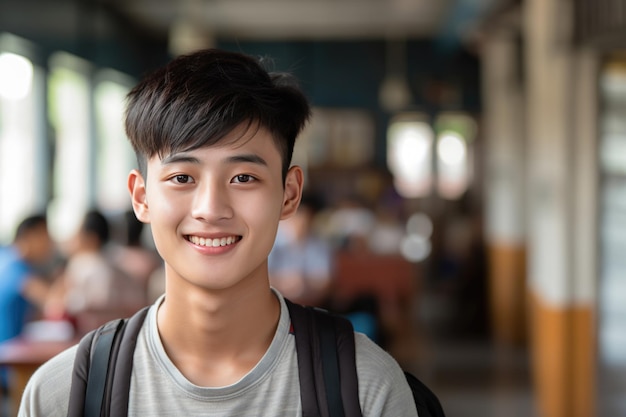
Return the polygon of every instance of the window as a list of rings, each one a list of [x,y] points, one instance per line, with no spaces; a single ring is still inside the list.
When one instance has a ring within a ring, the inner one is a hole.
[[[472,173],[471,158],[471,143],[474,138],[476,127],[475,121],[470,116],[459,113],[443,113],[436,118],[434,131],[425,114],[415,113],[404,113],[393,117],[388,128],[387,143],[387,160],[388,166],[394,177],[394,185],[399,194],[406,198],[417,198],[429,196],[434,188],[440,197],[448,199],[458,199],[468,188]]]
[[[436,163],[437,169],[437,192],[444,199],[457,199],[467,190],[471,177],[471,171],[470,144],[474,139],[476,127],[473,119],[469,116],[459,113],[442,113],[437,119],[435,124],[437,133]]]
[[[98,207],[106,211],[122,211],[130,207],[130,199],[126,185],[128,172],[136,166],[134,153],[125,133],[123,122],[125,106],[125,98],[134,81],[125,75],[113,70],[106,69],[99,72],[94,93],[96,130],[97,136],[97,159],[96,186],[97,192],[96,199]]]
[[[387,164],[394,177],[394,186],[400,195],[407,198],[425,197],[431,193],[433,175],[432,152],[434,134],[424,115],[416,113],[405,113],[393,118],[388,129],[387,146]]]
[[[0,244],[7,244],[12,240],[15,227],[23,218],[35,211],[44,209],[47,199],[45,179],[48,175],[45,148],[45,130],[42,126],[42,108],[40,102],[42,87],[43,70],[32,63],[28,56],[32,48],[28,42],[9,34],[0,34],[0,224]]]
[[[94,189],[94,152],[92,144],[91,119],[92,112],[89,75],[91,68],[87,62],[70,54],[60,52],[52,56],[50,64],[49,85],[49,97],[50,119],[56,137],[53,172],[53,197],[49,210],[51,232],[56,239],[64,240],[70,236],[78,225],[77,221],[81,219],[87,207],[92,203]]]

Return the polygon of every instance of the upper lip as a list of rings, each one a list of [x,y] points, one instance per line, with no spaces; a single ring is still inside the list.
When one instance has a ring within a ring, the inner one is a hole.
[[[235,233],[188,233],[184,236],[189,237],[193,236],[206,239],[218,239],[230,237],[240,237],[240,235]]]

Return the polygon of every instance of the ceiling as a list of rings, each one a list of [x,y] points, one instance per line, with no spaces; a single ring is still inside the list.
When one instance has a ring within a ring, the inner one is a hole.
[[[502,0],[100,0],[142,27],[170,37],[202,38],[206,41],[218,37],[235,37],[239,39],[267,40],[387,38],[397,36],[417,38],[421,37],[462,36]]]

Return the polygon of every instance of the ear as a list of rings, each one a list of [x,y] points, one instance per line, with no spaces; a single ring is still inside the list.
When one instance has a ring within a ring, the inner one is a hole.
[[[138,220],[145,223],[149,223],[149,214],[146,191],[146,186],[145,181],[141,173],[138,170],[134,169],[129,173],[128,180],[128,187],[134,212]]]
[[[292,166],[287,173],[285,181],[282,210],[280,219],[282,220],[291,217],[296,211],[299,205],[302,194],[304,179],[303,170],[298,166]]]

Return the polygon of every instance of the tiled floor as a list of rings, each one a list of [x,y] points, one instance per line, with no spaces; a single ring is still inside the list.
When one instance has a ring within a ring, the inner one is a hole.
[[[626,365],[605,364],[601,366],[598,383],[600,398],[598,402],[598,417],[622,417],[626,416]]]
[[[418,368],[417,372],[424,372],[422,379],[436,392],[448,417],[538,417],[531,388],[527,357],[523,350],[496,350],[484,341],[450,341],[445,343],[439,342],[432,352],[432,365],[422,371]]]
[[[439,397],[447,417],[539,417],[532,389],[528,352],[523,348],[497,348],[491,342],[486,330],[479,320],[463,318],[463,314],[457,314],[452,320],[447,300],[426,303],[421,299],[422,311],[416,311],[414,319],[415,333],[407,339],[414,339],[402,349],[390,349],[403,366],[411,371],[430,387]],[[406,352],[412,351],[417,353],[412,356]],[[400,352],[399,356],[393,352]]]
[[[486,336],[474,335],[468,332],[461,336],[457,335],[455,330],[448,328],[438,334],[428,336],[428,331],[422,333],[422,337],[414,336],[413,346],[401,351],[404,358],[409,357],[406,351],[411,349],[419,354],[403,365],[407,367],[436,393],[441,402],[447,417],[540,417],[533,391],[530,370],[530,354],[523,348],[497,349]],[[599,358],[596,386],[597,412],[592,417],[626,417],[626,363],[602,363],[609,361]],[[435,328],[442,329],[441,323],[428,323],[421,326],[421,331]]]

